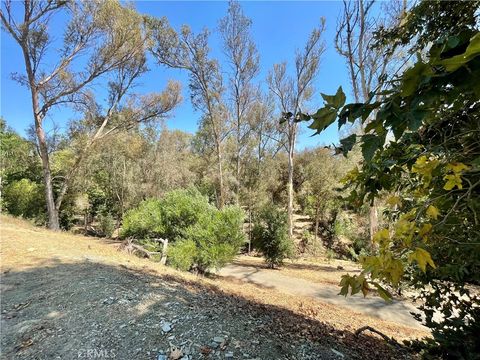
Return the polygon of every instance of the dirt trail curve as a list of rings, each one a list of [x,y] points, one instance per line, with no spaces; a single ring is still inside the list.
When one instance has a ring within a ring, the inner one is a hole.
[[[388,321],[420,329],[426,329],[414,319],[410,312],[418,312],[412,304],[395,300],[389,304],[379,297],[373,296],[369,296],[366,298],[359,294],[352,296],[346,298],[338,295],[340,287],[328,284],[321,284],[277,273],[274,271],[265,269],[255,266],[240,264],[231,264],[221,270],[218,274],[225,277],[231,277],[265,287],[273,288],[284,293],[315,298],[328,303],[348,308],[366,315],[376,317]]]
[[[182,360],[222,359],[243,360],[284,360],[415,359],[414,355],[388,345],[381,339],[367,333],[357,337],[353,332],[361,326],[369,325],[399,340],[425,337],[426,332],[374,318],[307,297],[292,295],[245,282],[220,278],[210,279],[179,272],[151,261],[126,254],[109,241],[44,230],[17,219],[0,215],[0,345],[0,359],[72,359],[113,358],[121,360],[139,360],[178,359],[179,353],[183,354]]]

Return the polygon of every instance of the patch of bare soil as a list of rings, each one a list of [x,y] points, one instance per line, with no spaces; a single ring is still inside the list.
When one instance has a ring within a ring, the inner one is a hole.
[[[349,273],[352,274],[357,274],[361,272],[359,265],[353,262],[344,260],[324,260],[318,259],[318,261],[300,259],[291,261],[287,260],[281,268],[275,269],[269,269],[264,263],[263,259],[259,257],[247,256],[243,255],[237,257],[234,262],[235,264],[260,267],[273,272],[278,272],[284,275],[311,281],[316,283],[320,283],[334,285],[338,285],[342,275]]]
[[[269,289],[261,289],[251,285],[201,278],[177,272],[146,260],[136,258],[117,251],[114,245],[102,240],[51,232],[33,227],[22,221],[2,216],[0,228],[1,242],[1,357],[5,359],[81,359],[105,358],[126,359],[386,359],[413,359],[414,355],[395,348],[376,337],[364,335],[355,338],[352,327],[363,317],[329,305],[306,299],[286,296]],[[400,336],[408,331],[391,324],[383,324],[384,329]]]

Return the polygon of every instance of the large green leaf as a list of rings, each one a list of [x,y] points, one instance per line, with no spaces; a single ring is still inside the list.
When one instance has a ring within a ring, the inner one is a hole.
[[[321,132],[334,122],[337,117],[337,112],[334,108],[325,107],[320,109],[310,117],[314,119],[313,123],[308,126],[311,129],[317,130],[316,131],[315,135]]]
[[[321,93],[321,95],[328,106],[338,109],[342,107],[345,104],[346,98],[341,86],[337,89],[337,91],[335,95],[328,95]]]
[[[444,60],[440,61],[440,64],[444,66],[447,71],[452,72],[456,70],[470,61],[476,57],[480,55],[480,33],[478,33],[470,39],[470,42],[464,53],[460,54]]]
[[[372,159],[374,155],[376,150],[380,148],[383,144],[384,142],[384,138],[373,134],[367,134],[362,136],[362,152],[363,156],[366,161],[370,161]]]
[[[414,66],[405,71],[403,78],[403,81],[401,85],[400,92],[401,96],[406,97],[410,96],[416,92],[418,87],[421,82],[423,77],[432,75],[433,71],[429,65],[419,60]]]
[[[348,152],[352,149],[356,142],[356,134],[352,134],[352,135],[340,140],[340,142],[342,146],[342,152],[344,156],[346,156]]]
[[[383,131],[383,122],[380,120],[373,120],[368,123],[365,128],[365,133],[368,133],[373,130],[378,133]]]
[[[347,105],[343,107],[339,115],[339,128],[348,121],[352,123],[358,118],[362,115],[362,110],[365,105],[366,104],[360,103],[353,103]]]
[[[348,121],[352,123],[356,121],[356,120],[360,118],[362,119],[362,123],[366,121],[374,109],[379,107],[380,103],[376,102],[371,104],[367,103],[354,103],[345,105],[342,109],[339,115],[339,129],[343,125]]]

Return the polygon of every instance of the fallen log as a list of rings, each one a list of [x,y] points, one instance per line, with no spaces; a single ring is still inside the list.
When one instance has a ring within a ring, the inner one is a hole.
[[[135,250],[139,252],[140,252],[146,256],[144,257],[150,258],[154,255],[158,255],[162,253],[160,252],[152,252],[147,250],[143,247],[139,245],[135,244],[131,244],[130,246]]]
[[[127,238],[119,247],[119,250],[123,250],[131,254],[136,253],[136,252],[141,253],[145,257],[150,258],[155,255],[161,255],[160,263],[165,265],[166,261],[166,256],[168,243],[168,239],[151,239],[154,241],[162,242],[163,246],[162,251],[156,252],[147,250],[142,246],[134,243],[135,239],[131,238]]]

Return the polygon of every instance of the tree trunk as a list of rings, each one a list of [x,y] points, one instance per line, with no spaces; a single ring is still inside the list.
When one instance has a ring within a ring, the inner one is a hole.
[[[49,157],[48,150],[45,133],[42,127],[42,123],[37,120],[38,116],[35,115],[35,119],[36,133],[39,147],[39,151],[42,162],[45,190],[45,197],[47,206],[48,218],[48,228],[52,230],[60,230],[59,217],[58,210],[55,205],[51,172],[49,162]]]
[[[288,233],[290,238],[294,237],[293,236],[293,182],[294,160],[294,152],[296,132],[296,123],[290,125],[291,129],[289,138],[288,161],[288,176],[287,187],[288,201],[287,205],[288,223]]]
[[[31,88],[32,104],[32,108],[35,121],[35,128],[38,144],[39,153],[42,163],[44,186],[45,184],[45,198],[47,207],[48,219],[48,228],[52,230],[60,230],[58,209],[56,206],[53,191],[53,186],[51,172],[49,161],[49,156],[46,135],[42,125],[42,119],[39,113],[38,94],[33,84],[32,84]]]
[[[45,190],[45,197],[48,215],[48,228],[52,230],[60,230],[58,208],[56,207],[54,198],[51,171],[50,167],[47,141],[45,132],[43,128],[43,115],[40,110],[38,89],[36,84],[34,70],[32,68],[26,37],[21,44],[26,70],[32,101],[32,108],[35,125],[35,130],[38,143],[38,148],[42,163],[43,175]]]
[[[249,206],[249,239],[248,250],[248,254],[249,256],[251,252],[252,234],[252,219],[251,212],[252,214],[251,207],[251,203]]]
[[[218,140],[217,142],[216,140],[217,156],[217,160],[219,183],[219,190],[218,209],[222,209],[225,203],[224,191],[223,176],[222,155],[221,149],[221,145]]]
[[[236,204],[239,205],[240,201],[239,202],[240,194],[240,187],[241,189],[240,182],[241,182],[240,175],[240,165],[241,167],[240,161],[241,163],[240,156],[240,140],[238,139],[237,147],[236,162],[236,189],[235,193],[236,199]]]

